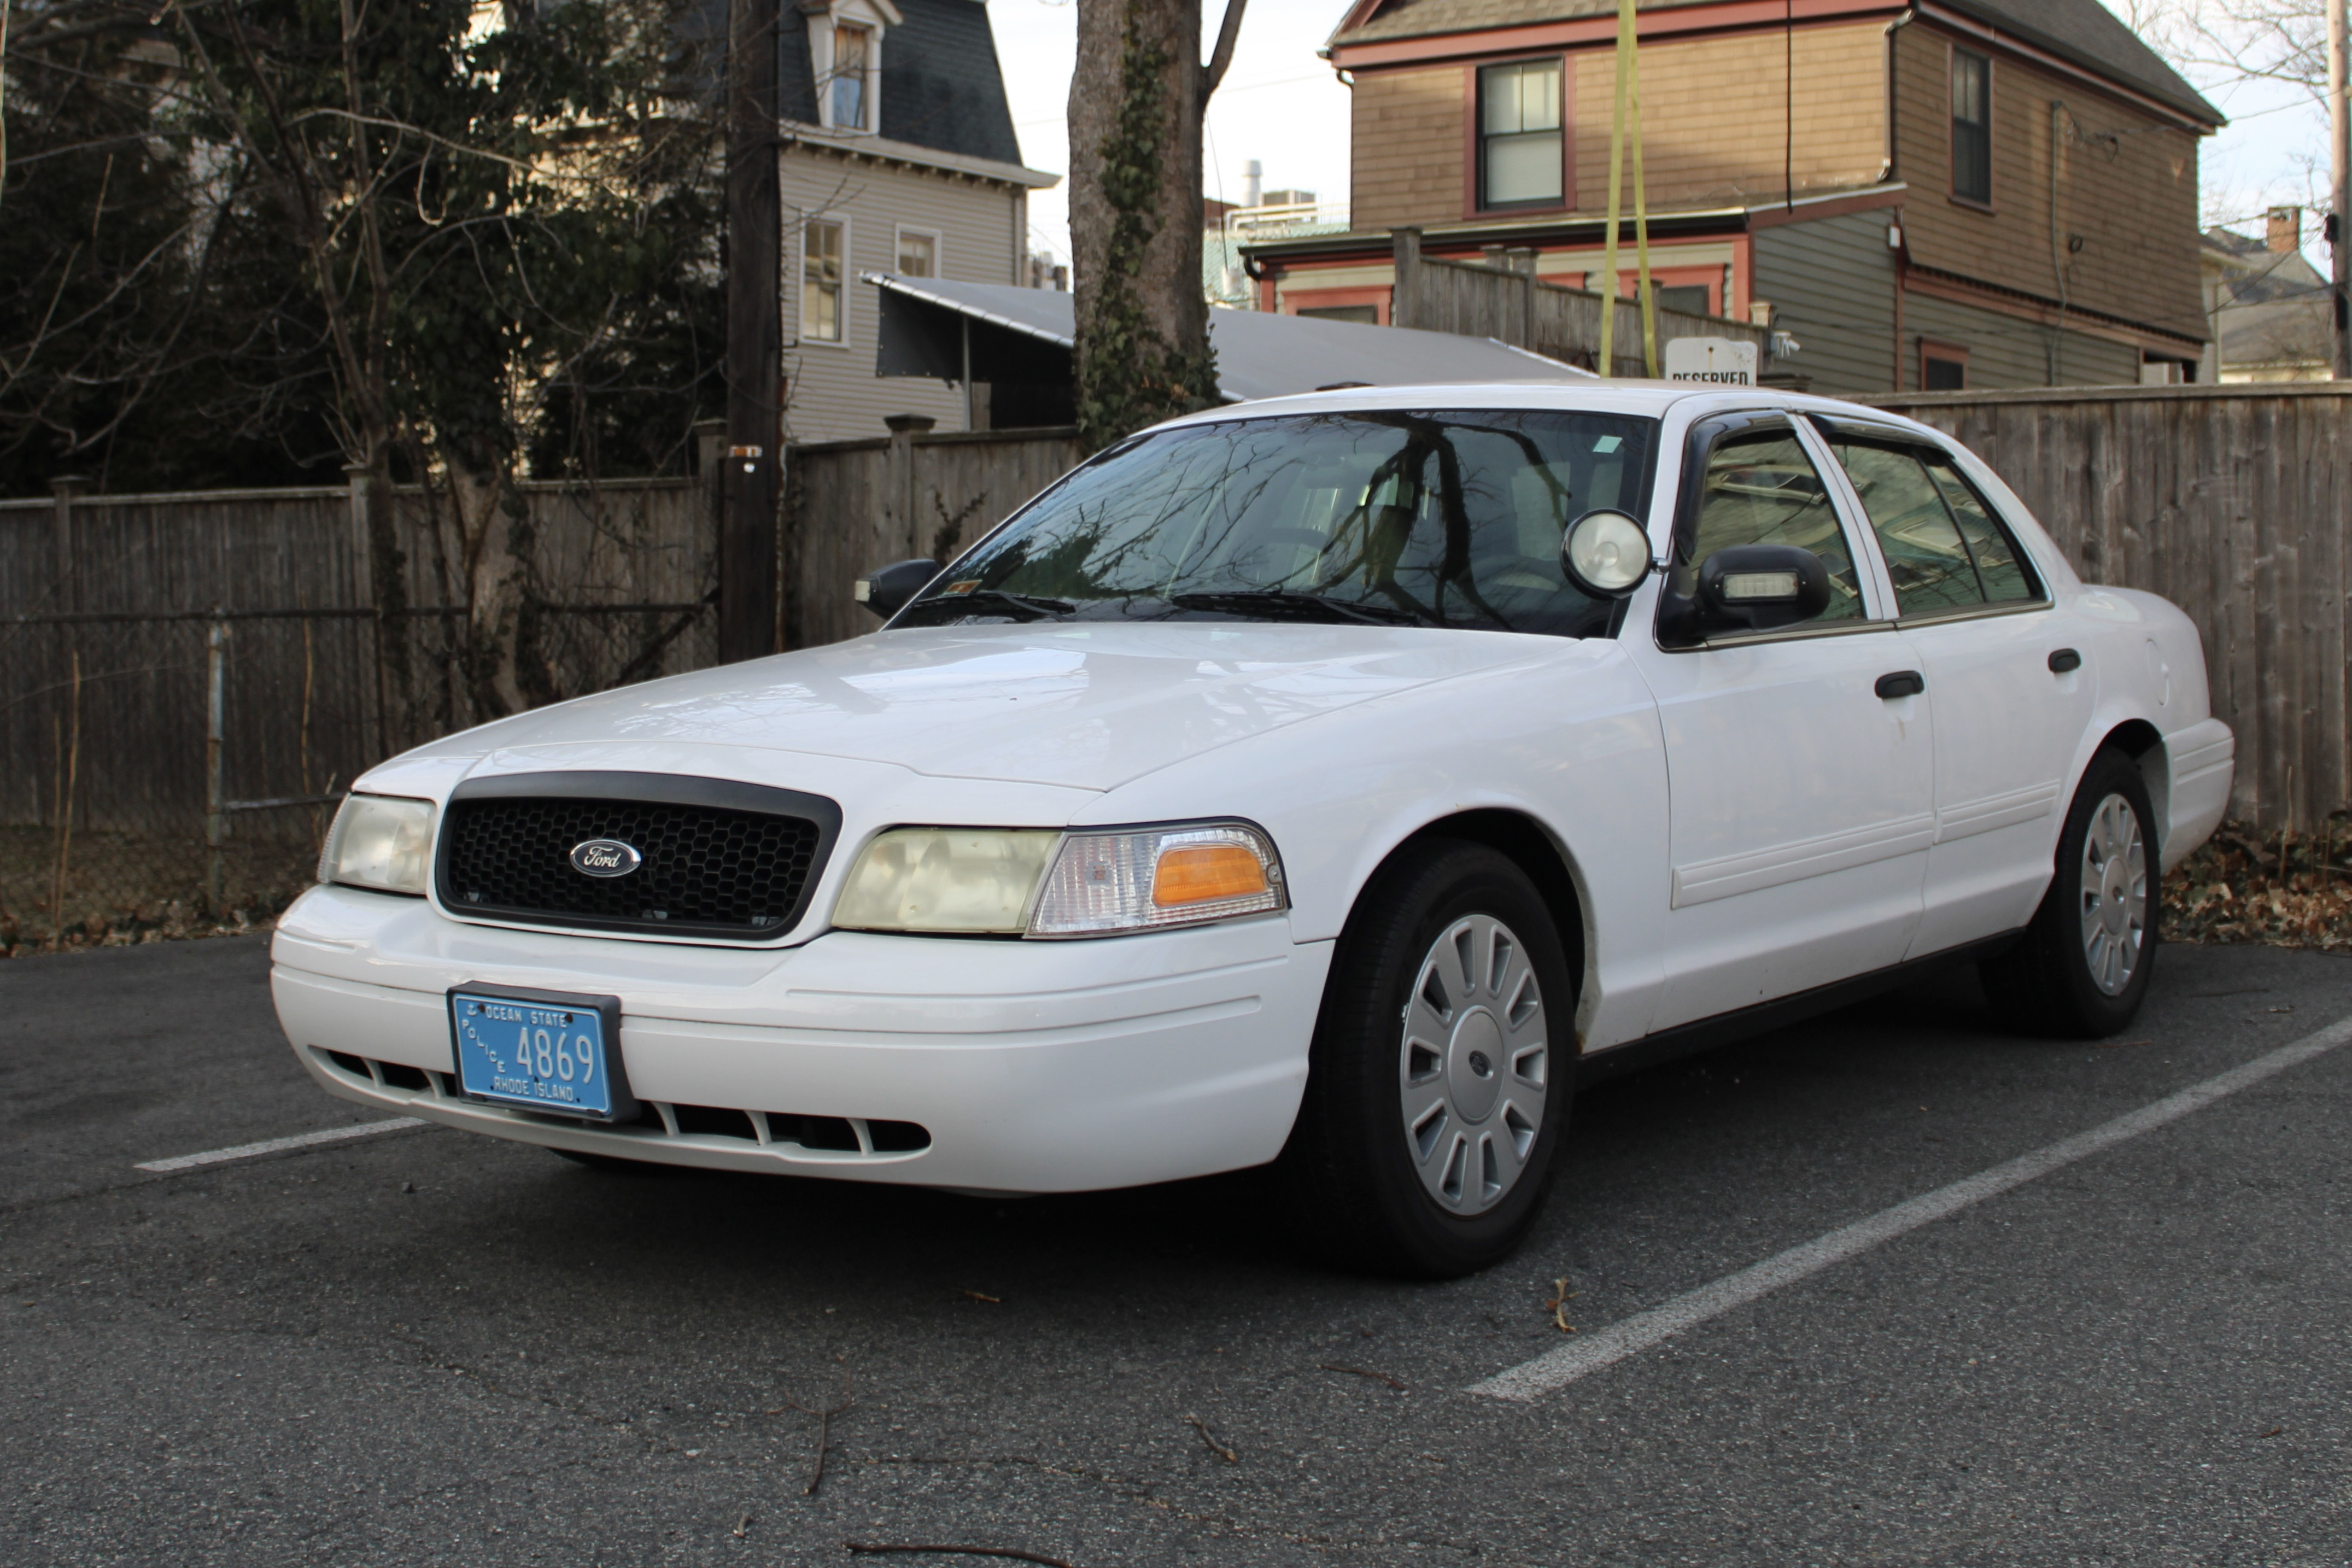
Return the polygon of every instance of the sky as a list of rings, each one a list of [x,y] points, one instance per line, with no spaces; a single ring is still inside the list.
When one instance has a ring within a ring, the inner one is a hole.
[[[1204,181],[1207,195],[1240,201],[1246,161],[1255,157],[1264,163],[1265,190],[1312,190],[1324,199],[1344,200],[1349,191],[1349,93],[1318,53],[1347,8],[1349,0],[1253,0],[1246,10],[1234,61],[1209,106],[1204,141]],[[989,0],[989,9],[1024,162],[1030,166],[1066,175],[1068,168],[1065,115],[1075,51],[1076,0]],[[1066,188],[1059,187],[1031,195],[1032,249],[1068,261]],[[1205,60],[1223,14],[1222,0],[1203,0]]]
[[[1348,7],[1348,0],[1254,0],[1245,12],[1234,61],[1208,110],[1204,153],[1206,195],[1238,201],[1244,188],[1244,164],[1254,157],[1265,165],[1265,189],[1310,189],[1328,201],[1348,195],[1349,136],[1349,91],[1317,54]],[[2303,90],[2265,82],[2230,82],[2224,70],[2189,72],[2191,80],[2232,122],[2204,143],[2200,158],[2206,220],[2260,233],[2263,209],[2275,202],[2315,205],[2310,161],[2326,154],[2326,115]],[[1075,51],[1076,0],[987,0],[1024,161],[1030,166],[1062,174],[1068,170],[1065,112]],[[1032,249],[1068,260],[1066,186],[1032,195]],[[1205,58],[1223,12],[1222,0],[1202,0]],[[2306,251],[2324,271],[2326,264],[2315,216],[2306,220]]]

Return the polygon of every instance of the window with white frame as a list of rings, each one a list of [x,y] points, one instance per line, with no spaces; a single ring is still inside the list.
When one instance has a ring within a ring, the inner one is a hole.
[[[803,222],[801,304],[801,337],[803,342],[838,343],[845,342],[845,224],[840,220],[811,217]]]
[[[937,232],[903,228],[898,230],[896,265],[896,271],[901,276],[912,278],[940,278],[940,237]]]
[[[873,29],[863,26],[836,25],[833,30],[832,71],[827,87],[829,122],[835,130],[870,130],[868,120],[870,64],[873,54]]]
[[[887,33],[904,20],[894,0],[799,0],[813,72],[816,115],[820,123],[837,132],[881,133],[880,73]]]

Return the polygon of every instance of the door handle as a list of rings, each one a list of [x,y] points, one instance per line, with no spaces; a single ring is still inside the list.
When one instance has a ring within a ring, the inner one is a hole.
[[[2073,672],[2081,667],[2083,660],[2079,651],[2071,647],[2055,649],[2049,655],[2047,662],[2048,668],[2053,674],[2063,674]]]
[[[1875,694],[1883,700],[1892,700],[1917,695],[1925,691],[1924,677],[1915,669],[1887,673],[1878,678],[1874,687]]]

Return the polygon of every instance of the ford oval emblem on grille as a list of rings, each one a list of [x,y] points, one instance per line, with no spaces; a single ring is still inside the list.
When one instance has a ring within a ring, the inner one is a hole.
[[[609,879],[625,876],[636,870],[643,864],[643,856],[635,847],[616,839],[596,838],[583,842],[571,850],[569,859],[574,869],[589,877]]]

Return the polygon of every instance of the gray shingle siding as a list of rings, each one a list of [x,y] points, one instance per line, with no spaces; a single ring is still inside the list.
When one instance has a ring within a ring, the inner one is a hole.
[[[889,140],[1006,163],[1019,163],[1020,153],[985,5],[982,0],[896,0],[904,24],[888,31],[881,44],[880,134]],[[779,40],[780,108],[782,118],[809,125],[819,122],[814,78],[803,18],[794,7],[786,6]]]
[[[1906,299],[1904,390],[1916,390],[1918,346],[1922,337],[1969,349],[1968,385],[1972,389],[2023,388],[2052,384],[2048,374],[2049,331],[2034,323],[2002,313],[1911,291]],[[2059,362],[2058,385],[2134,384],[2139,380],[2140,353],[2137,348],[2070,331],[2063,335]]]
[[[1894,352],[1895,267],[1885,237],[1891,210],[1874,210],[1764,228],[1752,235],[1753,297],[1775,305],[1774,326],[1791,334],[1801,347],[1795,356],[1772,367],[1811,376],[1814,393],[1839,395],[1890,390]]]

